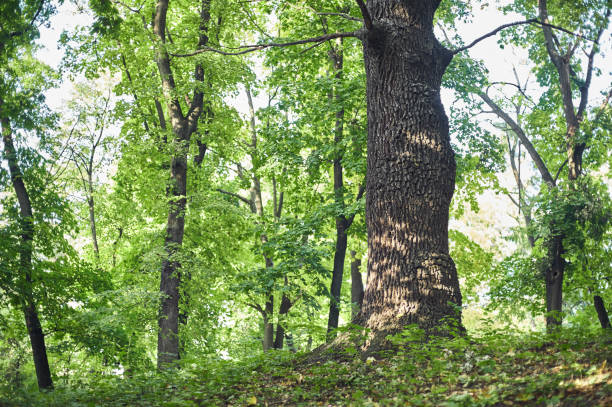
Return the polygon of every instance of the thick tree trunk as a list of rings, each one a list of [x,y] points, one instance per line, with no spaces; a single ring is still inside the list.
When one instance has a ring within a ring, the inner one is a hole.
[[[351,267],[351,292],[352,314],[352,319],[355,319],[361,310],[363,301],[364,293],[364,288],[360,268],[361,264],[361,260],[355,257],[356,255],[355,251],[352,251],[351,254],[352,258]]]
[[[46,349],[45,340],[32,291],[32,248],[34,237],[33,212],[30,197],[23,179],[23,173],[19,165],[12,137],[12,132],[9,119],[3,117],[1,119],[5,158],[8,164],[10,175],[20,208],[20,217],[19,221],[22,235],[19,250],[19,259],[21,287],[21,299],[27,329],[30,340],[37,379],[39,389],[51,389],[53,386]],[[0,109],[3,103],[0,99]]]
[[[365,325],[376,333],[395,332],[410,324],[416,324],[430,332],[439,326],[444,318],[450,317],[460,322],[461,295],[455,266],[449,254],[448,241],[449,206],[454,190],[456,164],[450,143],[448,122],[440,98],[441,78],[453,55],[437,41],[433,33],[433,16],[439,1],[370,0],[367,5],[374,23],[363,39],[365,66],[367,76],[368,142],[366,221],[368,232],[368,282],[363,303],[362,318]]]
[[[609,318],[608,313],[605,307],[602,297],[596,294],[593,299],[596,312],[597,312],[598,318],[603,329],[608,329],[612,328]]]

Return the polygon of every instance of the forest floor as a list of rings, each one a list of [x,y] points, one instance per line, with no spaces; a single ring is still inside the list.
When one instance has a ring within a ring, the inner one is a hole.
[[[612,333],[586,334],[580,331],[565,330],[553,337],[539,334],[486,333],[478,337],[470,336],[424,342],[416,340],[415,331],[407,331],[393,339],[397,349],[393,354],[381,359],[369,358],[363,361],[352,348],[333,358],[321,358],[317,361],[285,352],[273,352],[241,361],[211,361],[165,374],[145,374],[128,379],[106,376],[77,385],[61,386],[51,393],[42,395],[32,392],[13,393],[15,400],[0,399],[0,406],[196,406],[443,406],[612,406]]]

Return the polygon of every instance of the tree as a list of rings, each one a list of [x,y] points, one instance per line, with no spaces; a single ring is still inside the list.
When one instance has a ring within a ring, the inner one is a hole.
[[[460,319],[461,296],[455,266],[448,253],[448,211],[454,189],[455,161],[449,138],[448,123],[440,98],[441,79],[454,54],[439,43],[433,32],[433,18],[440,1],[415,2],[389,1],[368,1],[368,9],[360,2],[366,30],[362,38],[367,79],[368,121],[368,156],[366,206],[366,220],[368,232],[368,285],[365,292],[361,318],[367,328],[380,332],[393,332],[414,323],[429,331],[439,326],[445,317]]]
[[[515,68],[513,81],[488,82],[479,65],[464,61],[477,75],[471,75],[472,83],[468,85],[469,91],[478,97],[502,123],[508,147],[509,160],[519,196],[508,195],[523,214],[529,244],[543,272],[545,290],[546,322],[549,330],[561,324],[562,318],[564,276],[567,267],[574,268],[576,264],[567,260],[583,250],[584,238],[576,245],[580,229],[590,224],[595,226],[589,236],[597,240],[603,235],[596,230],[605,217],[600,209],[592,208],[586,218],[575,215],[588,209],[577,205],[578,201],[587,204],[579,196],[598,196],[596,190],[589,186],[591,181],[584,180],[583,161],[590,167],[595,168],[600,165],[601,158],[595,158],[592,153],[584,157],[589,148],[596,154],[609,137],[601,126],[605,123],[605,113],[612,91],[607,92],[601,105],[593,108],[589,103],[589,94],[593,76],[597,71],[596,58],[600,50],[599,40],[609,23],[610,9],[607,2],[588,2],[578,7],[556,5],[549,11],[546,0],[518,2],[505,8],[524,14],[527,19],[538,18],[543,24],[536,26],[517,26],[505,32],[506,41],[529,48],[529,57],[536,65],[533,69],[541,89],[520,78]],[[521,146],[525,149],[538,174],[538,180],[532,183],[539,190],[537,198],[532,196],[520,173]],[[507,93],[514,88],[514,95],[504,99],[490,96],[495,87],[501,87]],[[553,13],[564,29],[553,29],[549,23],[549,13]],[[559,178],[566,173],[568,179]],[[585,56],[579,55],[582,47]],[[602,201],[594,198],[593,203]],[[481,78],[479,82],[472,79]]]
[[[25,84],[18,85],[21,80],[18,75],[19,69],[11,63],[20,58],[26,59],[30,57],[32,42],[38,35],[38,25],[45,21],[54,10],[54,6],[45,1],[5,1],[0,8],[1,19],[0,30],[0,120],[4,149],[4,157],[9,168],[10,177],[19,206],[19,225],[21,238],[18,243],[18,251],[19,260],[16,271],[19,276],[17,289],[20,303],[24,314],[31,345],[39,389],[51,389],[53,385],[48,361],[44,335],[39,317],[38,306],[33,291],[33,270],[32,261],[35,233],[34,216],[29,189],[25,182],[24,171],[19,161],[18,151],[15,147],[13,126],[36,116],[36,103],[41,99],[40,90],[31,89]],[[22,109],[29,109],[32,111],[19,111]]]
[[[111,101],[111,88],[107,83],[105,91],[81,83],[75,85],[75,94],[69,103],[70,114],[76,116],[66,123],[66,138],[58,149],[60,153],[57,159],[67,161],[57,172],[59,177],[71,166],[72,171],[68,171],[68,176],[73,178],[77,188],[84,193],[87,204],[89,227],[95,261],[100,263],[100,249],[96,215],[96,202],[95,198],[100,168],[108,160],[106,156],[112,144],[112,136],[108,134],[111,120],[111,112],[113,108]]]
[[[203,90],[196,88],[189,104],[189,111],[185,115],[176,94],[176,86],[168,53],[165,47],[166,39],[166,22],[169,0],[158,0],[153,25],[153,31],[156,37],[156,61],[161,79],[165,97],[168,101],[167,109],[170,120],[170,125],[176,150],[171,163],[171,182],[169,190],[170,207],[168,217],[165,244],[167,258],[163,260],[161,274],[160,291],[163,295],[159,319],[158,354],[158,367],[162,369],[179,359],[179,296],[181,276],[180,264],[174,257],[183,242],[187,187],[187,155],[191,136],[197,129],[198,122],[203,109]],[[200,31],[198,47],[206,46],[208,40],[207,31],[210,18],[210,1],[202,0],[200,12]],[[201,83],[204,79],[204,67],[196,62],[194,80]]]
[[[271,47],[283,47],[309,43],[321,44],[335,38],[356,38],[362,41],[367,82],[366,94],[368,109],[368,155],[366,207],[366,221],[368,232],[368,284],[361,313],[357,320],[382,338],[384,333],[400,330],[413,322],[428,331],[433,331],[448,317],[460,323],[461,296],[455,266],[448,253],[448,211],[454,189],[456,164],[450,143],[448,121],[439,96],[442,77],[454,55],[508,27],[531,23],[547,24],[534,19],[503,25],[469,44],[452,51],[443,47],[435,37],[433,30],[434,16],[440,5],[440,1],[430,1],[414,4],[401,1],[372,0],[367,3],[357,0],[364,27],[351,32],[332,33],[312,38],[285,42],[277,41],[245,46],[233,53],[210,47],[174,56],[187,57],[206,52],[216,52],[227,55],[237,55]]]

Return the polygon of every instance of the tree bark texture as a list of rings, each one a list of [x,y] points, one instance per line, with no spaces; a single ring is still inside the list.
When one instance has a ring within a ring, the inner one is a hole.
[[[363,301],[364,293],[364,288],[360,268],[361,264],[361,260],[355,257],[356,254],[353,250],[351,253],[352,258],[351,265],[351,292],[352,314],[352,318],[355,319],[361,310]]]
[[[8,164],[11,180],[16,194],[20,209],[21,240],[19,249],[19,274],[21,294],[21,302],[31,346],[38,385],[39,389],[51,389],[53,386],[47,354],[45,340],[32,291],[32,255],[34,235],[33,212],[30,197],[23,179],[23,175],[17,159],[17,154],[14,146],[9,118],[2,117],[1,119],[5,158]],[[0,115],[2,104],[2,100],[0,100]]]
[[[605,307],[602,297],[598,295],[595,295],[593,300],[594,302],[594,306],[598,316],[598,318],[603,329],[608,329],[612,328],[609,318],[608,313]]]
[[[451,53],[438,42],[433,33],[433,17],[440,1],[371,0],[367,3],[373,22],[373,28],[367,31],[363,40],[365,67],[367,77],[368,139],[366,218],[368,233],[368,281],[363,304],[362,317],[366,327],[376,332],[395,332],[410,324],[417,324],[429,332],[434,331],[447,316],[460,322],[461,297],[455,264],[449,255],[448,240],[449,205],[454,191],[456,165],[449,137],[448,121],[440,99],[441,78],[452,57]]]
[[[169,207],[164,248],[167,256],[162,261],[160,284],[161,303],[158,321],[158,368],[163,369],[169,367],[180,358],[179,349],[179,311],[181,268],[177,255],[182,245],[184,232],[187,188],[187,157],[191,135],[196,131],[199,118],[202,112],[203,102],[203,93],[195,90],[186,116],[184,115],[176,91],[176,86],[170,63],[169,55],[165,47],[166,39],[166,22],[169,0],[157,0],[153,29],[156,40],[156,62],[161,79],[164,95],[168,101],[167,107],[174,139],[170,140],[173,144],[174,151],[170,167],[170,184],[168,189]],[[203,0],[201,4],[199,48],[207,44],[208,38],[206,34],[208,22],[210,18],[210,0]],[[194,77],[196,81],[203,82],[204,72],[202,65],[196,65]]]

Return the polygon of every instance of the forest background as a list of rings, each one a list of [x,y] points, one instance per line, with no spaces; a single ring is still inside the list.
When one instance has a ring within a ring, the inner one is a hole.
[[[353,320],[376,332],[379,321],[362,317],[373,313],[367,291],[370,274],[388,257],[368,257],[368,240],[366,200],[380,190],[365,181],[370,146],[366,84],[362,35],[377,17],[378,1],[115,1],[63,2],[10,0],[0,5],[0,116],[4,143],[0,171],[0,347],[2,351],[0,391],[4,398],[33,397],[35,388],[76,387],[80,380],[93,387],[100,377],[129,378],[166,370],[171,366],[221,366],[228,360],[239,363],[261,354],[308,352],[354,330]],[[430,30],[454,54],[440,84],[457,169],[448,232],[448,250],[455,266],[435,265],[459,281],[461,292],[456,308],[436,305],[425,320],[416,312],[398,334],[444,324],[437,314],[458,319],[471,337],[496,330],[521,334],[563,335],[557,326],[591,336],[610,326],[605,306],[612,302],[610,228],[610,34],[610,2],[524,1],[510,2],[436,2]],[[400,188],[407,195],[428,196],[427,186]],[[394,205],[411,207],[402,197]],[[438,214],[431,222],[446,225]],[[397,182],[418,185],[409,178]]]

